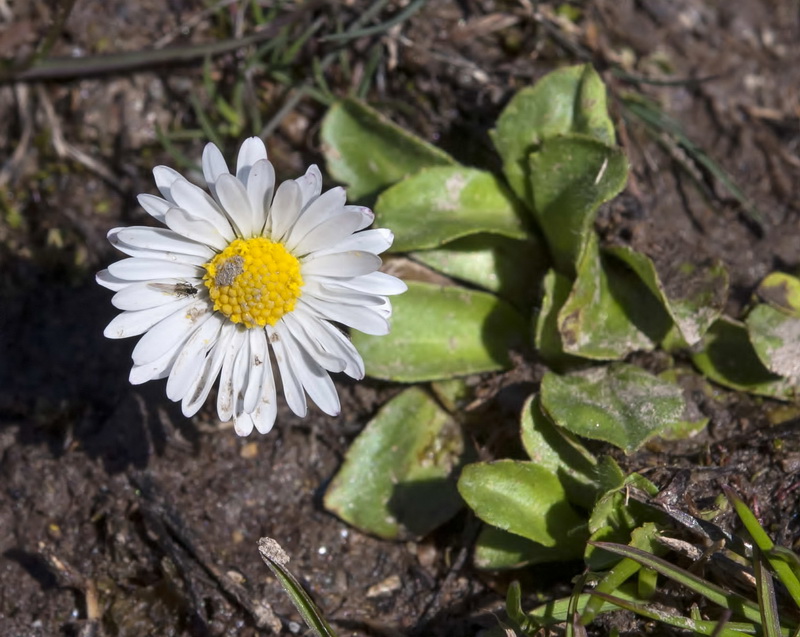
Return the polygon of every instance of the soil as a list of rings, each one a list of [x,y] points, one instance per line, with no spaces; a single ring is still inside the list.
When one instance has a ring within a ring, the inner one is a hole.
[[[282,407],[273,433],[242,439],[217,422],[211,405],[188,421],[164,396],[163,381],[132,387],[127,380],[134,341],[107,341],[101,331],[114,314],[107,291],[94,284],[94,273],[118,257],[104,238],[111,227],[146,223],[134,195],[154,191],[150,171],[158,162],[180,167],[158,140],[158,131],[199,128],[193,98],[211,112],[201,57],[175,64],[149,63],[118,72],[13,82],[3,70],[0,103],[0,456],[0,634],[24,637],[58,635],[260,635],[276,626],[264,604],[272,605],[281,634],[304,634],[303,622],[257,554],[258,538],[275,537],[292,558],[290,565],[341,635],[474,635],[494,622],[508,577],[476,573],[469,561],[475,525],[465,513],[420,542],[390,543],[362,534],[324,511],[320,499],[349,444],[394,389],[373,380],[357,384],[338,380],[344,415],[332,419],[316,411],[302,421]],[[651,256],[665,273],[674,262],[724,262],[732,278],[727,313],[740,316],[760,279],[774,269],[799,270],[800,16],[793,0],[706,2],[698,0],[598,0],[586,3],[576,23],[557,17],[556,3],[480,0],[431,0],[404,22],[349,43],[350,72],[337,60],[325,74],[334,95],[344,95],[367,74],[371,51],[382,53],[368,96],[383,112],[468,164],[493,166],[487,130],[512,94],[561,64],[592,61],[609,85],[611,108],[633,170],[626,192],[601,211],[597,227],[606,243],[625,243]],[[712,502],[723,482],[738,488],[782,545],[791,546],[798,540],[800,450],[794,409],[715,388],[710,394],[698,388],[691,395],[711,424],[694,439],[654,444],[624,461],[626,469],[643,471],[681,508]],[[22,65],[52,33],[50,56],[75,56],[201,44],[255,32],[240,2],[78,0],[59,29],[58,12],[72,2],[0,2],[0,58]],[[322,163],[317,132],[325,107],[308,97],[289,103],[293,93],[262,67],[247,72],[264,123],[279,115],[266,143],[281,178],[295,177],[311,162]],[[666,135],[656,139],[626,115],[620,97],[633,90],[658,102],[693,142],[727,171],[752,205],[741,205],[722,181]],[[305,27],[320,19],[325,34],[361,15],[372,3],[365,0],[294,4],[279,17]],[[530,387],[542,370],[523,358],[511,375],[480,378],[486,416],[514,413],[522,396],[503,390],[521,378]],[[548,597],[567,593],[580,564],[520,572],[526,592]],[[253,50],[245,48],[214,57],[210,76],[226,91]],[[326,43],[313,38],[285,72],[300,82]],[[193,137],[177,146],[189,158],[198,157],[204,141]],[[616,625],[626,635],[654,630],[628,619]],[[408,4],[390,2],[379,17],[382,22]],[[228,154],[239,144],[234,135],[224,138]]]

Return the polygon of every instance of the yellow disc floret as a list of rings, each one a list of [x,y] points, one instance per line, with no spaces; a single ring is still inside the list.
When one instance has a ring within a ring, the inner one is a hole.
[[[285,314],[293,310],[297,299],[301,296],[303,281],[300,271],[300,263],[283,245],[262,237],[248,239],[236,239],[204,266],[206,270],[203,280],[208,289],[216,311],[220,311],[234,323],[241,323],[248,328],[272,326]]]

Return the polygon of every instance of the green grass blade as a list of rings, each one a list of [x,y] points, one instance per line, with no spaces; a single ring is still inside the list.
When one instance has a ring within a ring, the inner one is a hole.
[[[761,615],[757,604],[738,595],[726,591],[722,588],[668,562],[645,551],[625,545],[602,542],[589,542],[593,545],[608,551],[634,560],[683,585],[722,607],[744,616],[749,621],[761,623]]]
[[[773,555],[775,545],[756,518],[752,512],[733,490],[726,486],[722,486],[725,493],[757,547],[762,552],[779,579],[786,588],[796,605],[800,608],[800,581],[789,563],[783,558]]]
[[[778,613],[777,604],[772,576],[766,567],[764,558],[759,550],[753,562],[759,606],[761,610],[762,624],[764,637],[780,637],[781,633],[780,622]]]
[[[307,624],[319,637],[336,637],[336,634],[324,618],[316,605],[297,580],[285,566],[289,558],[277,542],[269,538],[260,538],[259,543],[259,553],[264,561],[276,577]]]
[[[621,585],[642,568],[639,562],[633,559],[623,559],[608,571],[603,578],[594,589],[597,592],[610,594],[617,591]],[[601,597],[592,597],[586,605],[581,617],[581,623],[586,626],[593,621],[595,617],[599,612],[604,603]]]
[[[602,593],[593,592],[592,594],[601,598],[605,601],[644,617],[684,630],[690,630],[701,635],[714,635],[720,637],[742,637],[759,633],[757,627],[747,623],[728,623],[721,627],[718,621],[698,620],[666,612],[647,605],[641,604]]]

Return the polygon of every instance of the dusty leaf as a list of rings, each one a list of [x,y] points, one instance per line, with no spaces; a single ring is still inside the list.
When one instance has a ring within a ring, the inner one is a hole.
[[[548,138],[573,133],[583,134],[609,146],[615,141],[613,124],[607,113],[605,88],[600,78],[590,65],[580,65],[556,70],[543,77],[534,86],[520,90],[512,99],[498,118],[496,128],[491,134],[493,142],[503,160],[505,174],[513,189],[521,199],[530,203],[532,199],[529,189],[529,172],[528,157]]]
[[[457,165],[456,161],[445,152],[406,131],[364,103],[354,99],[346,99],[333,105],[326,114],[322,122],[321,135],[328,170],[333,178],[349,186],[348,194],[351,199],[357,200],[380,190],[427,166]]]
[[[545,375],[541,387],[541,401],[543,409],[557,425],[577,435],[609,442],[631,454],[650,438],[657,435],[663,430],[681,421],[685,407],[681,387],[658,378],[636,366],[624,363],[612,364],[562,376],[550,372]]]
[[[453,475],[465,456],[465,442],[460,428],[444,410],[420,388],[411,388],[391,400],[367,425],[348,450],[343,465],[330,484],[324,498],[325,507],[353,526],[386,539],[410,539],[424,536],[454,515],[462,505]]]
[[[365,360],[367,374],[374,377],[405,382],[440,379],[502,369],[510,365],[509,351],[524,345],[527,339],[527,326],[519,314],[507,303],[490,294],[453,286],[442,286],[412,281],[408,283],[408,292],[392,300],[393,308],[390,334],[385,336],[369,336],[355,331],[351,340]]]
[[[527,235],[514,196],[489,172],[457,166],[440,166],[423,169],[384,191],[377,200],[375,207],[376,225],[390,228],[394,234],[393,252],[435,248],[456,239],[478,233],[491,233],[521,240]]]
[[[479,518],[491,525],[549,547],[578,548],[586,538],[585,521],[575,511],[567,500],[565,492],[556,475],[533,462],[509,460],[469,464],[464,468],[458,482],[459,493]]]
[[[728,274],[722,263],[715,261],[704,266],[699,266],[688,262],[672,264],[664,284],[653,262],[645,255],[638,252],[627,246],[607,248],[604,252],[622,261],[636,273],[653,295],[659,299],[679,330],[684,341],[691,346],[699,342],[708,329],[720,315],[727,299],[728,283]]]

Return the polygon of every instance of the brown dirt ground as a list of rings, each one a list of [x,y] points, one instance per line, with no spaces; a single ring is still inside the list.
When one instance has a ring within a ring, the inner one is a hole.
[[[0,83],[0,188],[4,212],[0,232],[0,634],[24,637],[54,635],[257,635],[260,602],[271,603],[287,634],[304,632],[298,616],[257,555],[258,537],[274,536],[292,556],[291,565],[342,635],[473,635],[493,621],[504,579],[473,572],[467,558],[474,527],[464,514],[424,541],[392,545],[351,529],[321,509],[321,495],[355,435],[392,390],[376,382],[339,383],[344,414],[336,420],[315,412],[302,422],[283,409],[271,435],[241,439],[217,424],[211,406],[187,422],[165,397],[162,382],[134,388],[127,383],[131,342],[105,341],[101,330],[115,312],[92,274],[117,257],[104,239],[111,226],[144,222],[134,194],[154,191],[149,171],[157,163],[176,163],[157,143],[155,130],[195,125],[187,100],[202,86],[202,63],[149,68],[133,72],[37,83]],[[800,16],[794,1],[604,0],[590,1],[576,27],[552,19],[553,4],[524,1],[431,0],[421,11],[386,35],[364,38],[352,44],[354,76],[364,71],[364,53],[377,42],[384,54],[369,98],[395,119],[469,163],[491,166],[487,130],[511,94],[562,63],[592,60],[608,82],[612,96],[636,89],[659,101],[695,141],[728,170],[763,216],[755,223],[706,169],[690,163],[669,140],[655,140],[629,121],[619,131],[633,168],[628,190],[603,210],[597,225],[606,241],[626,243],[652,256],[665,270],[671,261],[721,259],[731,273],[730,314],[740,314],[760,278],[775,268],[798,270],[800,162]],[[777,405],[719,390],[708,396],[698,389],[692,396],[712,423],[697,439],[655,446],[625,461],[673,494],[688,492],[687,505],[713,500],[721,482],[735,485],[755,504],[778,540],[789,546],[798,538],[797,421],[769,428],[783,414]],[[250,27],[237,23],[236,3],[211,13],[200,0],[78,1],[51,50],[53,55],[81,55],[211,41]],[[321,162],[317,132],[323,108],[308,98],[297,103],[267,142],[281,177],[294,177],[311,161]],[[42,40],[54,18],[56,2],[0,2],[0,58],[22,60]],[[522,392],[500,391],[522,378],[530,386],[541,370],[523,359],[512,375],[482,379],[485,416],[511,428]],[[352,19],[371,5],[365,0],[292,5],[290,13],[300,21]],[[578,565],[525,573],[526,590],[563,595]],[[253,80],[265,121],[278,111],[288,95],[256,71]],[[215,59],[216,77],[224,84],[247,54],[238,51]],[[633,83],[611,72],[612,65],[639,77],[686,78],[672,86]],[[332,89],[343,95],[353,82],[335,65],[328,71]],[[199,156],[198,140],[180,146],[188,156]],[[620,626],[631,635],[651,629],[636,624]],[[612,97],[612,109],[622,125],[620,106]],[[384,18],[402,3],[390,4]]]

